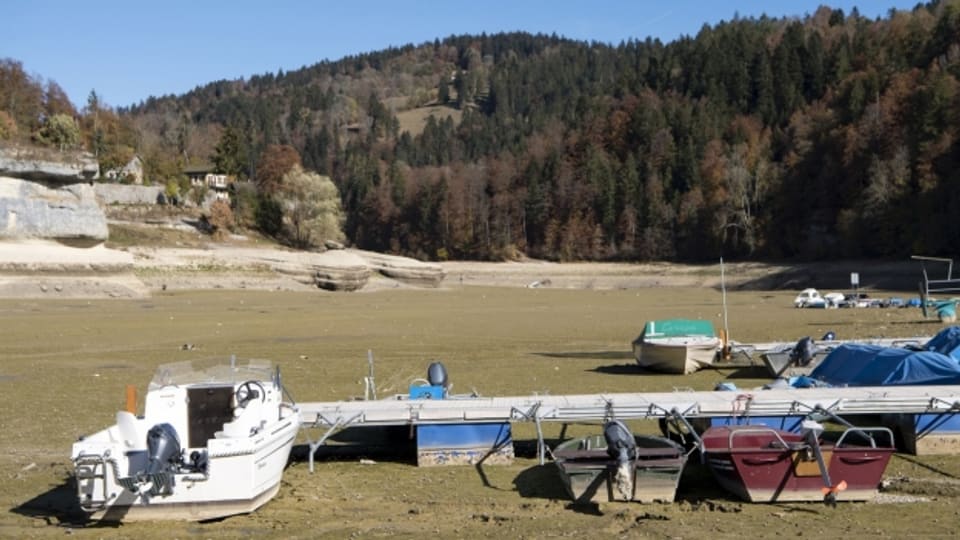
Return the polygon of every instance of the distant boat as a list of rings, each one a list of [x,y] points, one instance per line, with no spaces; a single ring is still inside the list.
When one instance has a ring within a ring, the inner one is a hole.
[[[702,436],[701,451],[708,466],[723,488],[744,500],[752,502],[822,501],[834,504],[837,500],[854,501],[868,500],[875,496],[889,460],[895,450],[892,431],[885,428],[849,428],[833,444],[821,438],[822,426],[805,421],[802,434],[756,425],[710,427]]]
[[[559,445],[553,452],[559,472],[570,497],[577,503],[616,501],[655,502],[672,502],[686,461],[686,452],[679,444],[661,437],[640,435],[634,436],[619,421],[606,424],[604,433],[570,440]],[[615,438],[612,445],[608,439]]]
[[[632,343],[635,357],[639,365],[645,368],[666,373],[688,374],[713,364],[722,344],[710,321],[691,319],[668,319],[647,322],[641,334]]]
[[[822,361],[829,354],[841,345],[852,344],[857,344],[906,349],[920,350],[930,338],[930,336],[901,338],[880,338],[845,340],[838,340],[829,335],[815,341],[808,337],[801,338],[796,344],[784,343],[778,344],[761,353],[760,357],[769,374],[773,377],[790,377],[810,374]]]

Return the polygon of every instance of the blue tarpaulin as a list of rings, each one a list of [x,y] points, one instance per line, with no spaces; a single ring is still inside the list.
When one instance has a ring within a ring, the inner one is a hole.
[[[931,351],[935,351],[952,357],[960,361],[960,326],[951,326],[941,331],[927,342],[923,347],[924,350]]]
[[[844,344],[834,349],[809,376],[834,386],[871,386],[894,385],[960,384],[960,363],[956,358],[930,350],[918,351],[900,348],[892,348],[872,345],[852,344]]]

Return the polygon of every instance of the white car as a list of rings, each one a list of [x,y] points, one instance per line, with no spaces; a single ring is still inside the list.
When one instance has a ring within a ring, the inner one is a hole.
[[[816,289],[808,288],[802,291],[795,297],[794,304],[795,308],[831,308],[838,307],[841,301],[845,298],[841,293],[828,293],[822,296]]]
[[[823,295],[823,297],[827,303],[827,307],[839,307],[845,300],[845,296],[843,293],[831,292]]]

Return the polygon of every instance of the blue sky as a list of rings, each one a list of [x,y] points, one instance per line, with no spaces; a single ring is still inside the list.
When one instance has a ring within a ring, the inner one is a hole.
[[[91,89],[95,89],[106,104],[127,107],[152,95],[181,94],[213,80],[242,78],[282,69],[288,71],[318,62],[410,43],[418,44],[451,35],[520,31],[552,33],[574,39],[612,43],[651,36],[669,42],[683,35],[695,35],[704,24],[713,24],[739,16],[800,16],[813,12],[824,1],[686,0],[659,1],[637,0],[518,0],[426,1],[356,0],[349,2],[273,0],[175,0],[153,1],[123,0],[7,0],[3,9],[4,28],[0,34],[0,58],[18,59],[29,73],[58,82],[78,107],[84,105]],[[854,5],[867,17],[885,16],[890,8],[911,9],[918,0],[837,0],[826,4],[849,13]]]

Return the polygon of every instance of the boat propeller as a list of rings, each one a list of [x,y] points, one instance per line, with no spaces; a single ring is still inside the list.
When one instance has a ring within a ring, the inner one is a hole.
[[[837,504],[837,495],[848,487],[846,481],[841,481],[833,487],[824,486],[821,490],[824,495],[824,503],[835,508]]]

